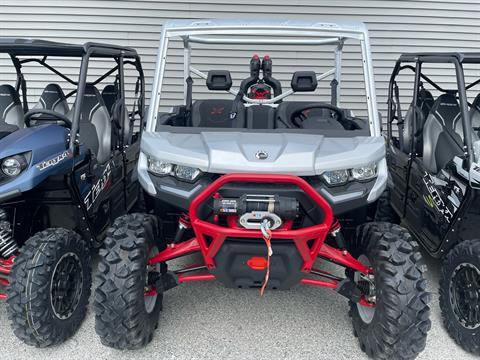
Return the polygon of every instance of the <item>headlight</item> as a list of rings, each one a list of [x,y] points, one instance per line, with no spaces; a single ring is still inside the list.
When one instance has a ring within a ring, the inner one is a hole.
[[[181,180],[192,181],[196,180],[201,173],[199,169],[191,167],[179,165],[177,165],[175,169],[175,176]]]
[[[9,177],[15,177],[19,175],[28,165],[27,158],[22,154],[17,155],[5,158],[1,163],[1,169],[4,174]]]
[[[174,165],[171,163],[161,160],[149,157],[148,160],[148,169],[153,173],[159,175],[170,175],[173,173]]]
[[[349,179],[349,174],[348,170],[335,170],[331,171],[327,171],[322,174],[323,177],[329,185],[339,185],[347,183]]]
[[[148,157],[148,170],[153,174],[162,176],[167,175],[174,176],[180,180],[185,181],[192,182],[198,179],[198,177],[203,173],[199,169],[192,167],[181,165],[174,164],[169,162],[151,157]]]
[[[359,181],[366,181],[375,178],[377,175],[377,168],[376,164],[370,164],[368,165],[351,169],[345,169],[339,170],[327,171],[322,174],[323,179],[327,182],[328,185],[334,186],[343,185],[352,180]]]
[[[371,164],[369,165],[357,168],[353,168],[351,171],[352,177],[353,179],[361,181],[368,180],[373,178],[377,175],[376,170],[376,164]]]

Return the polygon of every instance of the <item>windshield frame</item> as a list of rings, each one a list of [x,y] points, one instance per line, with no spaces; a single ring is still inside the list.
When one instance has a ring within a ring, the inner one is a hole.
[[[360,44],[370,136],[381,136],[381,129],[376,100],[373,70],[367,26],[360,22],[323,22],[268,20],[270,21],[246,20],[218,20],[175,20],[169,21],[163,26],[160,38],[155,74],[153,80],[152,95],[146,121],[146,132],[155,132],[159,115],[158,111],[162,96],[162,87],[164,80],[169,40],[173,38],[182,39],[184,46],[184,100],[186,104],[187,92],[186,79],[193,74],[203,78],[204,74],[191,66],[192,43],[211,44],[241,44],[300,45],[314,46],[331,44],[336,46],[334,51],[335,65],[333,69],[317,77],[323,78],[328,72],[337,82],[337,107],[340,102],[341,92],[342,52],[344,41],[353,40]],[[273,99],[257,103],[272,103]],[[219,34],[231,38],[218,38]],[[231,94],[236,94],[235,90],[231,90]],[[252,34],[258,38],[252,39]]]

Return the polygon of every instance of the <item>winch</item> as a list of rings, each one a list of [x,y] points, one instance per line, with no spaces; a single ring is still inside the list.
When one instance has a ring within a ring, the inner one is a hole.
[[[292,220],[297,217],[299,210],[299,203],[297,199],[290,197],[286,197],[275,195],[267,195],[245,194],[238,198],[215,198],[213,208],[215,215],[222,216],[239,216],[238,224],[247,229],[260,229],[263,221],[268,220],[270,229],[274,230],[280,227],[285,220]]]

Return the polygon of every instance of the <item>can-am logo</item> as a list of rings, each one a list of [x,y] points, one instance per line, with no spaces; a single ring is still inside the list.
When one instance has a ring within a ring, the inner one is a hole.
[[[260,150],[256,152],[255,157],[260,160],[264,160],[268,158],[268,154],[267,152],[263,150]]]
[[[40,163],[36,166],[40,171],[42,171],[48,168],[56,165],[70,156],[71,153],[68,151],[66,151],[51,159],[44,161]]]

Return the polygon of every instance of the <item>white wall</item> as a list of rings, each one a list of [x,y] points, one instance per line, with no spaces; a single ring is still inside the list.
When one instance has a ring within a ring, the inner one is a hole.
[[[430,51],[480,51],[480,0],[424,0],[402,1],[368,0],[364,1],[344,0],[282,0],[262,2],[250,0],[192,0],[162,1],[146,0],[118,1],[0,0],[0,36],[45,38],[51,40],[77,43],[92,41],[110,42],[135,47],[141,55],[147,78],[147,92],[151,87],[151,78],[155,64],[155,58],[161,24],[168,18],[207,18],[211,17],[228,18],[261,18],[267,16],[278,18],[319,19],[348,19],[364,21],[369,25],[373,54],[379,110],[385,111],[388,80],[394,61],[401,52]],[[321,71],[327,63],[318,63],[317,56],[327,59],[322,53],[314,54],[304,49],[292,48],[273,54],[275,74],[287,83],[292,71],[306,67]],[[346,48],[344,74],[343,103],[360,113],[364,107],[362,97],[363,80],[360,68],[356,66],[354,48]],[[225,49],[235,56],[230,65],[235,78],[245,77],[248,70],[248,60],[253,52],[242,49]],[[173,62],[171,66],[173,77],[166,84],[165,89],[168,93],[168,102],[173,103],[183,94],[179,78],[182,69]],[[200,55],[195,61],[202,70],[221,67],[212,56],[215,52],[204,50],[193,54]],[[38,74],[29,76],[31,101],[40,95],[42,86],[49,80]],[[14,80],[9,62],[4,58],[0,58],[0,84]],[[67,74],[74,76],[79,74],[75,63],[65,61],[59,64]],[[203,93],[206,89],[198,79],[196,83],[196,91]],[[441,75],[447,72],[440,68],[433,70],[435,74]],[[448,84],[455,79],[444,76],[443,81]],[[326,97],[327,91],[324,86],[319,92]],[[480,77],[480,71],[474,70],[472,74]],[[95,71],[101,73],[101,63]],[[259,49],[260,56],[267,50]]]

